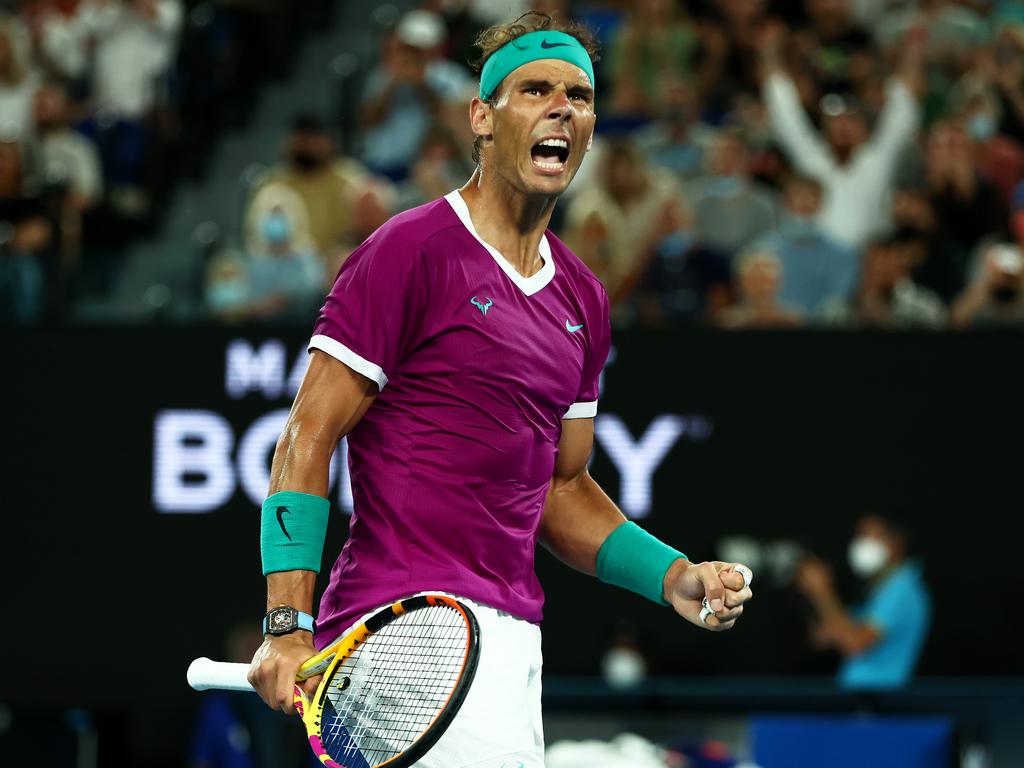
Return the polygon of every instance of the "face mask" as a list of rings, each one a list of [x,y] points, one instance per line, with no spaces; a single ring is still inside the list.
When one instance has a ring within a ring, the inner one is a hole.
[[[743,185],[743,181],[740,177],[729,175],[720,175],[711,177],[708,189],[711,194],[722,197],[730,197],[736,195],[742,191]]]
[[[970,137],[977,141],[984,141],[989,139],[996,134],[996,125],[994,120],[990,115],[983,113],[978,113],[969,120],[967,127],[967,132]]]
[[[215,283],[208,288],[207,297],[208,304],[215,309],[223,309],[232,308],[244,303],[248,298],[248,288],[244,281],[233,279]]]
[[[851,569],[856,575],[862,578],[869,578],[879,572],[888,563],[889,555],[887,547],[880,540],[870,537],[857,537],[851,542],[848,552],[848,558]]]
[[[270,243],[275,244],[283,242],[289,239],[291,235],[291,224],[288,218],[283,214],[276,212],[271,212],[263,219],[262,226],[262,233],[264,238]]]

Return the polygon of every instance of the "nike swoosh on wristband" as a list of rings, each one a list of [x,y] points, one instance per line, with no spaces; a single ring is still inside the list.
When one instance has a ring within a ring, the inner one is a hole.
[[[546,39],[541,41],[540,47],[545,49],[549,49],[557,47],[570,47],[570,44],[566,43],[549,43]]]
[[[285,526],[283,520],[283,514],[288,513],[290,514],[290,510],[284,506],[279,506],[276,511],[277,519],[282,531],[289,541],[293,541]]]
[[[570,322],[567,318],[565,322],[565,327],[568,332],[573,333],[579,330],[584,327],[584,324],[574,325],[570,324]]]

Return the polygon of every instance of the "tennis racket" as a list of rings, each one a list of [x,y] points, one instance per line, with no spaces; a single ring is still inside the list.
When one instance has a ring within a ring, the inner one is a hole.
[[[444,595],[422,595],[401,600],[376,612],[338,641],[305,662],[296,677],[301,681],[322,673],[323,678],[310,701],[296,685],[293,700],[305,726],[312,750],[327,768],[404,768],[416,762],[433,746],[454,719],[473,680],[479,656],[479,628],[474,614],[459,601]],[[186,676],[193,689],[253,690],[246,678],[250,665],[194,659]]]

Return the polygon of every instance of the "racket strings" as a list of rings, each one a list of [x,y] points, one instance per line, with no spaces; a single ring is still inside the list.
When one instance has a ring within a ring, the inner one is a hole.
[[[358,768],[362,765],[359,755],[371,766],[379,765],[406,750],[427,730],[446,704],[459,679],[465,659],[468,636],[467,624],[461,613],[447,606],[430,606],[409,612],[382,628],[336,667],[329,685],[322,721],[321,734],[325,750],[338,762]]]

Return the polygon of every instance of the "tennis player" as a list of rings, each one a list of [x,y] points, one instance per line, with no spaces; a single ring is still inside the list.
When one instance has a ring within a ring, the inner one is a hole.
[[[249,679],[269,706],[291,712],[294,677],[301,663],[373,609],[420,591],[455,594],[475,611],[481,628],[481,656],[475,680],[454,723],[418,766],[543,766],[540,700],[542,591],[534,570],[535,545],[540,542],[571,567],[646,596],[705,630],[732,628],[751,596],[749,570],[735,564],[691,561],[626,519],[589,474],[600,375],[611,343],[607,296],[597,278],[547,229],[555,202],[571,181],[591,143],[594,126],[594,40],[585,30],[532,12],[509,24],[488,28],[477,40],[484,53],[479,95],[469,107],[478,166],[465,186],[431,203],[397,215],[367,239],[342,266],[314,329],[310,364],[273,457],[270,492],[263,508],[261,547],[268,588],[266,636],[253,661]],[[348,434],[354,504],[349,538],[334,566],[312,630],[313,591],[327,525],[329,465],[338,440]]]

